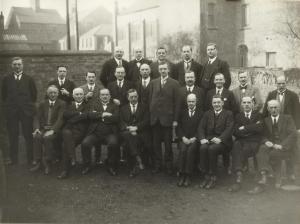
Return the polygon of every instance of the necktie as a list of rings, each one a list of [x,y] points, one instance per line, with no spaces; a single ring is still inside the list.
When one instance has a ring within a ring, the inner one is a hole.
[[[250,119],[250,114],[248,112],[246,115],[247,120],[248,119]]]
[[[275,118],[273,118],[273,125],[276,125],[277,123],[277,119]]]
[[[139,69],[141,64],[142,63],[138,62],[136,63],[136,64]]]
[[[132,114],[135,114],[136,112],[136,105],[132,105]]]
[[[62,80],[60,80],[59,83],[60,87],[61,86],[64,84]]]
[[[217,90],[217,95],[221,95],[221,90]]]
[[[47,119],[47,125],[51,125],[52,111],[54,104],[55,103],[51,102],[49,104],[48,114]]]
[[[103,106],[104,111],[106,111],[107,107],[107,105],[106,104],[102,104]]]
[[[118,63],[119,66],[122,66],[122,60],[119,60]]]
[[[146,80],[143,80],[143,87],[146,88],[147,87],[146,84]]]
[[[161,82],[161,87],[163,88],[166,82],[167,81],[163,80]]]
[[[79,104],[78,103],[74,104],[76,105],[76,109],[80,108],[79,107]]]
[[[93,87],[91,85],[89,88],[89,91],[93,92],[91,91],[93,91]]]
[[[16,79],[15,80],[19,81],[21,76],[19,75],[21,74],[16,74]]]
[[[188,87],[188,92],[191,93],[192,93],[191,87]]]
[[[121,83],[121,81],[118,81],[118,84],[119,88],[122,88]]]
[[[191,118],[194,114],[194,110],[190,110],[189,113],[189,114]]]

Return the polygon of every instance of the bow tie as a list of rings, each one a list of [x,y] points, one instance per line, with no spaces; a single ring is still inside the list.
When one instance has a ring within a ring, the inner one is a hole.
[[[247,85],[243,86],[240,86],[240,88],[241,90],[246,89],[247,89]]]

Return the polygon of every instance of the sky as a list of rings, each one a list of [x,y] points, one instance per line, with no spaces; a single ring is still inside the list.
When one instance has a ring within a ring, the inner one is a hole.
[[[101,5],[108,9],[109,11],[113,11],[114,5],[115,0],[77,0],[78,2],[78,13],[79,19],[85,16],[86,15],[98,6]],[[13,6],[22,7],[30,7],[30,0],[0,0],[0,11],[3,11],[5,19],[7,18],[11,7]],[[65,18],[66,10],[65,6],[67,1],[63,0],[40,0],[41,9],[42,8],[56,9],[60,14],[61,14],[63,18]],[[120,8],[121,7],[125,7],[131,4],[134,0],[118,0]],[[74,0],[69,0],[70,4]]]

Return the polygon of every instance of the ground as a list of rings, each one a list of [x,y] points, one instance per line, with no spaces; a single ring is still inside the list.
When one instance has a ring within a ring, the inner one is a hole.
[[[290,192],[274,189],[271,185],[267,192],[254,196],[247,194],[247,190],[253,187],[251,172],[247,177],[243,191],[233,194],[226,191],[231,182],[231,178],[219,173],[222,177],[214,190],[204,190],[199,188],[200,179],[195,175],[192,186],[188,188],[180,188],[176,186],[177,176],[170,177],[165,174],[152,175],[150,171],[146,170],[134,179],[128,179],[128,171],[126,167],[122,167],[117,177],[112,177],[102,168],[98,168],[86,176],[81,176],[79,167],[74,170],[71,177],[65,180],[55,179],[59,172],[57,167],[50,176],[44,176],[42,172],[31,174],[26,165],[11,166],[7,168],[9,191],[9,199],[7,203],[5,222],[38,222],[67,223],[118,223],[123,224],[148,223],[165,224],[169,223],[182,224],[198,223],[213,224],[239,224],[243,223],[270,224],[279,223],[300,224],[300,192]]]

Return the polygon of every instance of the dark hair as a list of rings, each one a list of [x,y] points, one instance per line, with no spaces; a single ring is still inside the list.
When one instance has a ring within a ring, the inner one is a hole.
[[[11,60],[11,64],[13,61],[20,60],[23,62],[23,59],[21,57],[17,56],[18,57],[13,57]]]
[[[209,46],[214,46],[216,50],[217,48],[217,47],[216,43],[211,42],[207,44],[207,48]]]
[[[114,75],[116,71],[116,69],[121,68],[123,68],[126,74],[126,71],[124,66],[123,66],[117,66],[114,70]]]
[[[92,73],[95,74],[96,77],[96,72],[94,71],[87,71],[86,74],[87,77],[88,73]]]
[[[57,68],[57,70],[62,67],[66,68],[67,71],[68,67],[65,65],[58,65]]]
[[[212,101],[214,98],[218,98],[222,100],[223,102],[223,99],[221,95],[215,95],[212,97]]]
[[[156,53],[157,55],[158,50],[165,50],[166,54],[167,53],[167,49],[165,47],[161,46],[157,48]]]
[[[127,93],[127,97],[128,97],[130,93],[136,92],[138,94],[137,90],[132,88],[128,90]]]

